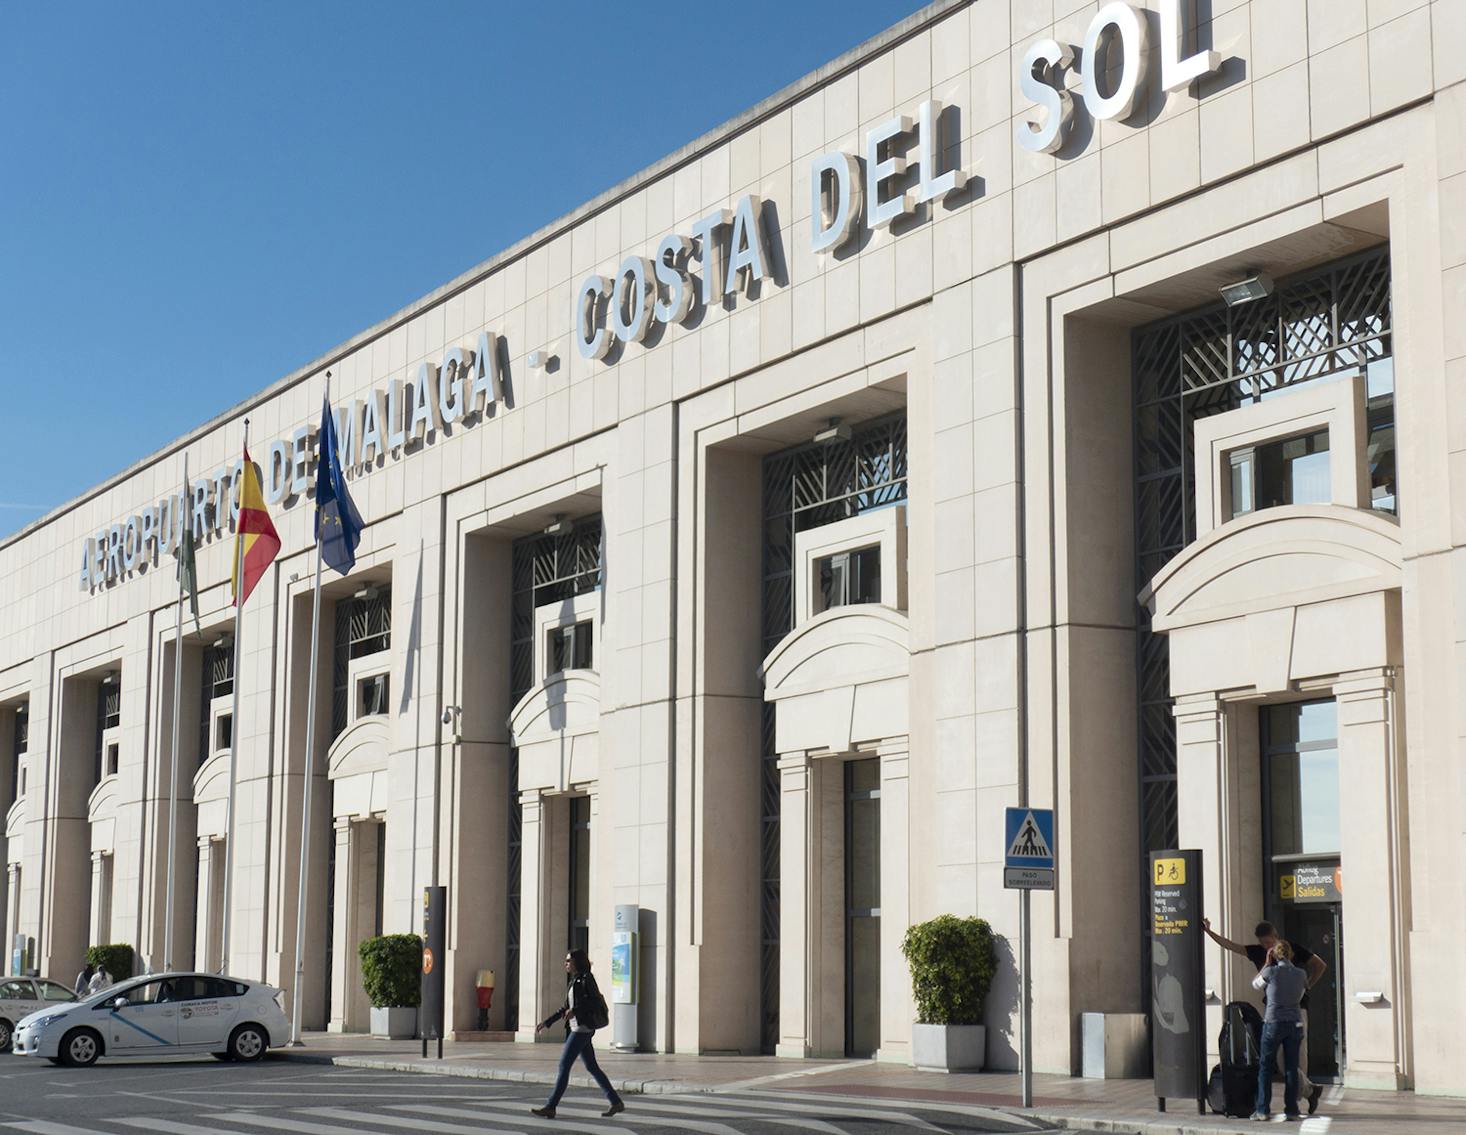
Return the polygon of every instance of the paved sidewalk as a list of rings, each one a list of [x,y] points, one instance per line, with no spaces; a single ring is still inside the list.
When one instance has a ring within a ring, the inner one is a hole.
[[[758,1090],[837,1098],[847,1104],[855,1097],[991,1107],[1030,1117],[1047,1126],[1106,1132],[1137,1132],[1146,1135],[1206,1135],[1260,1131],[1260,1125],[1211,1115],[1197,1116],[1194,1104],[1173,1099],[1166,1114],[1157,1113],[1150,1080],[1104,1081],[1046,1075],[1035,1076],[1033,1111],[1021,1110],[1019,1076],[1002,1072],[943,1075],[919,1072],[904,1066],[853,1060],[791,1060],[763,1057],[615,1053],[597,1046],[598,1062],[620,1092],[649,1094]],[[305,1049],[275,1051],[286,1059],[333,1063],[343,1066],[537,1083],[553,1082],[560,1044],[444,1043],[444,1060],[437,1060],[435,1044],[423,1061],[420,1042],[381,1041],[359,1036],[307,1034]],[[1393,1135],[1414,1131],[1429,1135],[1466,1135],[1466,1099],[1327,1088],[1318,1115],[1284,1129],[1307,1135]],[[579,1086],[594,1086],[579,1067],[571,1082]],[[1274,1105],[1281,1110],[1281,1085],[1276,1085]]]

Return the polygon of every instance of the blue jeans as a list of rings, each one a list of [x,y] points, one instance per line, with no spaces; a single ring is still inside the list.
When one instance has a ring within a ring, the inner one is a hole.
[[[571,1071],[577,1059],[582,1060],[587,1070],[612,1104],[619,1102],[620,1098],[608,1079],[598,1065],[593,1048],[593,1032],[578,1032],[572,1031],[567,1036],[562,1049],[556,1080],[547,1104],[550,1109],[555,1108],[565,1092]]]
[[[1271,1094],[1271,1074],[1275,1063],[1277,1051],[1281,1047],[1283,1053],[1285,1090],[1284,1105],[1286,1115],[1299,1115],[1299,1055],[1303,1031],[1301,1022],[1274,1022],[1263,1024],[1258,1079],[1253,1112],[1266,1114],[1270,1112]]]

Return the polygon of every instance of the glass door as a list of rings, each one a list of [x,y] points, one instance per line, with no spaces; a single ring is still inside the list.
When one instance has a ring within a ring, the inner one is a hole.
[[[1338,1078],[1345,1064],[1344,1015],[1342,1011],[1343,969],[1343,878],[1340,848],[1339,779],[1336,704],[1331,700],[1264,707],[1261,711],[1267,916],[1284,939],[1317,955],[1328,967],[1304,1000],[1308,1015],[1308,1075],[1317,1082]]]
[[[870,1058],[880,1045],[880,781],[879,758],[846,762],[845,767],[846,983],[846,1055]]]

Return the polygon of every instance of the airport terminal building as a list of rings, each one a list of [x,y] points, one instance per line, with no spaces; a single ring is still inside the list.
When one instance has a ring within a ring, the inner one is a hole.
[[[1206,914],[1233,939],[1267,916],[1330,963],[1313,998],[1311,1070],[1362,1087],[1466,1095],[1460,1042],[1466,991],[1466,6],[1455,0],[941,0],[0,542],[0,799],[7,962],[70,982],[89,944],[131,942],[142,965],[220,966],[229,894],[229,970],[295,990],[297,880],[308,880],[301,1003],[307,1028],[367,1029],[355,946],[373,933],[418,930],[424,886],[447,886],[449,1028],[475,1028],[474,973],[497,974],[491,1025],[524,1039],[560,999],[563,950],[581,944],[607,969],[615,906],[639,904],[640,1042],[654,1051],[909,1056],[913,1008],[900,941],[909,924],[943,913],[984,916],[1003,938],[1001,974],[986,1003],[990,1065],[1016,1066],[1018,894],[1003,888],[1003,809],[1022,800],[1057,810],[1058,888],[1034,898],[1035,1067],[1078,1072],[1080,1014],[1148,1011],[1146,854],[1179,845],[1204,851]],[[308,752],[315,435],[328,373],[350,488],[366,524],[355,571],[325,576],[313,754]],[[231,511],[245,417],[283,550],[244,608],[238,673],[230,599]],[[176,628],[173,552],[187,524],[198,539],[202,625]],[[1209,1036],[1226,1001],[1250,995],[1250,965],[1208,944]],[[230,751],[238,757],[232,855],[225,845]],[[310,769],[309,854],[301,871],[303,788]],[[178,881],[171,927],[164,911],[170,845]],[[177,671],[182,731],[171,737]]]

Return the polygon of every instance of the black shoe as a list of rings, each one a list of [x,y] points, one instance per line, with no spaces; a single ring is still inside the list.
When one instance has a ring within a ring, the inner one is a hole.
[[[548,1119],[554,1119],[556,1114],[554,1107],[531,1108],[531,1114]]]
[[[1319,1104],[1323,1088],[1315,1083],[1312,1087],[1308,1097],[1307,1112],[1311,1115],[1315,1113]]]
[[[607,1110],[602,1113],[602,1117],[607,1118],[617,1115],[625,1110],[625,1105],[622,1100],[618,1099],[612,1102]]]

